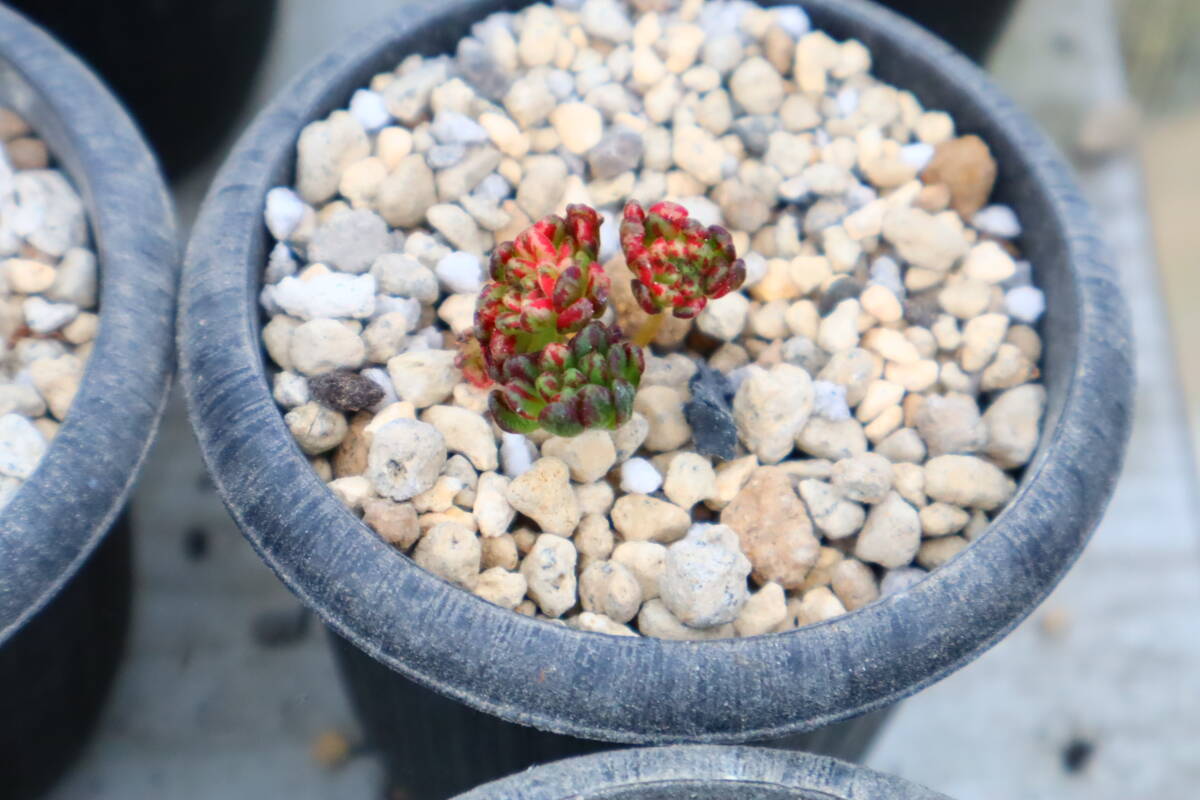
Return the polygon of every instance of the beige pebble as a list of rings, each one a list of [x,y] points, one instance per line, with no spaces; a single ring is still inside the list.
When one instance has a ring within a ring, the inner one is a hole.
[[[612,509],[611,516],[613,525],[626,541],[653,541],[663,543],[673,542],[683,537],[691,523],[691,518],[687,511],[670,502],[639,494],[626,494],[617,499]]]

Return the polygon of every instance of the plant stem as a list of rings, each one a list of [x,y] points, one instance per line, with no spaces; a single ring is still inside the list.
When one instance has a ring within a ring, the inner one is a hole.
[[[639,329],[633,339],[633,343],[638,346],[643,348],[649,345],[656,335],[661,327],[665,315],[661,313],[651,316]]]

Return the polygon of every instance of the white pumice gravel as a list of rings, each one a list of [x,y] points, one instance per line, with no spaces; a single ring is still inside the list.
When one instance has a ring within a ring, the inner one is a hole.
[[[265,347],[280,370],[272,387],[297,441],[331,489],[379,535],[433,572],[496,605],[592,632],[698,640],[781,632],[853,611],[909,587],[969,546],[1010,498],[1039,441],[1047,397],[1037,378],[1042,346],[1036,327],[1048,303],[1020,249],[1021,222],[1011,207],[990,201],[995,165],[985,144],[904,89],[875,80],[867,47],[814,32],[799,7],[766,9],[742,0],[672,3],[565,0],[483,20],[451,57],[411,55],[299,135],[296,184],[270,190],[262,213],[276,242],[264,271]],[[489,418],[486,391],[468,384],[455,364],[456,337],[468,333],[491,249],[567,203],[589,203],[603,215],[599,253],[613,280],[613,316],[630,332],[639,326],[616,233],[622,207],[629,202],[679,201],[701,223],[725,225],[747,267],[743,289],[711,303],[694,321],[666,320],[649,350],[633,418],[620,429],[571,438],[503,433]],[[87,336],[95,280],[78,241],[61,241],[70,224],[42,233],[43,244],[8,246],[3,274],[10,319],[53,334],[9,349],[11,388],[0,392],[0,428],[13,446],[0,454],[4,481],[29,469],[45,426],[23,420],[63,408],[79,369],[67,345]],[[702,454],[686,408],[702,361],[730,379],[729,415],[738,444],[727,462]],[[355,411],[324,407],[308,381],[335,369],[359,373],[379,387],[379,401]],[[0,169],[0,245],[29,234],[26,211],[14,218],[11,170]],[[17,195],[43,202],[62,193],[48,183]]]
[[[98,331],[96,257],[91,250],[84,204],[64,173],[56,168],[45,144],[23,119],[7,108],[0,108],[0,507],[5,506],[24,481],[32,475],[69,410]]]

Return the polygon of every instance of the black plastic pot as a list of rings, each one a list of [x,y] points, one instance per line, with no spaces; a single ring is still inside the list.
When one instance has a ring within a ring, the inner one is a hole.
[[[482,786],[460,796],[455,800],[728,800],[948,800],[946,796],[898,778],[825,757],[747,747],[677,746],[617,751],[571,759],[547,765]]]
[[[0,104],[14,109],[34,127],[78,189],[88,211],[100,269],[100,331],[71,410],[36,471],[0,512],[0,761],[0,794],[9,799],[33,796],[58,776],[83,744],[98,713],[120,656],[128,619],[131,562],[128,526],[121,514],[165,403],[172,367],[172,331],[179,264],[171,206],[153,158],[130,119],[94,75],[46,33],[0,5]]]
[[[927,106],[953,112],[960,130],[984,136],[999,162],[998,200],[1014,205],[1027,229],[1022,241],[1050,307],[1041,325],[1045,346],[1043,373],[1049,397],[1043,438],[1013,501],[976,543],[916,586],[848,615],[792,632],[748,639],[692,643],[609,637],[546,624],[491,605],[418,568],[371,532],[322,485],[288,432],[271,395],[259,334],[263,323],[256,301],[270,240],[260,214],[268,189],[292,182],[296,139],[303,125],[345,105],[353,91],[412,52],[443,53],[476,21],[492,11],[524,5],[517,0],[455,0],[410,5],[327,54],[261,113],[222,169],[200,215],[186,258],[180,332],[181,361],[193,425],[219,490],[243,532],[271,567],[338,634],[385,669],[347,668],[350,687],[377,741],[394,741],[406,725],[422,732],[426,717],[456,706],[424,702],[422,716],[400,712],[417,706],[398,697],[412,690],[387,670],[504,721],[608,743],[743,742],[795,735],[883,708],[964,666],[1004,636],[1044,598],[1077,557],[1103,511],[1118,473],[1129,428],[1132,387],[1130,336],[1125,306],[1095,229],[1063,163],[1046,140],[973,64],[925,31],[879,6],[848,0],[812,0],[802,3],[816,24],[838,38],[855,36],[871,48],[880,77],[915,92]],[[482,725],[461,729],[453,745],[471,753],[475,781],[540,757],[534,745],[511,757]]]
[[[74,0],[9,0],[9,3],[52,32],[102,76],[140,124],[170,177],[176,178],[215,153],[246,103],[267,47],[276,9],[276,0],[205,0],[201,2],[150,0],[105,0],[99,3]]]
[[[956,0],[881,0],[884,4],[915,21],[946,40],[976,62],[983,62],[1003,30],[1011,14],[1015,0],[974,0],[970,3],[963,3]]]

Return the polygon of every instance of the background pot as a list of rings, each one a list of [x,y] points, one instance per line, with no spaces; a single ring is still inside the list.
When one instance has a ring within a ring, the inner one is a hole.
[[[154,159],[127,115],[94,75],[46,33],[0,5],[0,105],[11,107],[30,123],[71,178],[87,209],[100,270],[100,327],[95,346],[69,414],[36,471],[0,513],[0,753],[0,785],[6,798],[30,796],[58,776],[82,744],[97,714],[120,655],[128,615],[130,562],[128,524],[118,524],[107,543],[103,539],[119,518],[162,411],[169,383],[178,259],[171,207]]]
[[[352,92],[411,52],[449,51],[471,24],[493,11],[525,4],[514,0],[456,0],[412,5],[353,37],[289,86],[249,129],[211,188],[186,257],[179,349],[192,420],[220,492],[245,535],[283,580],[341,636],[388,669],[488,714],[546,731],[598,740],[637,743],[746,741],[781,738],[882,708],[956,670],[998,641],[1040,602],[1078,556],[1112,491],[1128,434],[1133,383],[1127,313],[1100,241],[1065,167],[1042,135],[970,62],[922,29],[877,6],[846,0],[804,1],[815,25],[840,38],[855,36],[871,48],[879,77],[913,91],[928,107],[951,111],[961,131],[983,135],[999,161],[998,201],[1013,204],[1027,227],[1022,243],[1046,296],[1044,376],[1049,398],[1043,438],[1014,500],[980,540],[918,585],[851,614],[794,632],[750,639],[697,643],[621,639],[550,626],[488,604],[425,572],[379,539],[326,490],[298,449],[272,399],[259,337],[262,321],[256,301],[270,240],[261,219],[264,196],[272,186],[292,183],[296,140],[303,125],[345,105]],[[377,684],[367,688],[353,679],[352,692],[386,707]],[[382,728],[385,738],[418,721],[399,715]],[[471,742],[479,755],[492,753],[496,744]],[[481,755],[471,763],[482,770],[497,766]]]
[[[10,4],[53,33],[99,73],[130,110],[152,144],[168,176],[175,178],[214,154],[244,106],[265,53],[276,10],[276,0],[207,0],[195,2],[152,0],[106,0],[92,3],[75,0],[8,0]]]
[[[882,0],[883,4],[910,18],[946,40],[976,62],[983,62],[1001,33],[1011,14],[1015,0],[975,0],[967,5],[955,0]]]
[[[849,800],[883,798],[890,800],[949,800],[944,795],[894,777],[824,757],[746,747],[678,746],[617,751],[557,762],[488,784],[460,796],[457,800],[694,800],[698,798],[737,798],[741,800]]]

